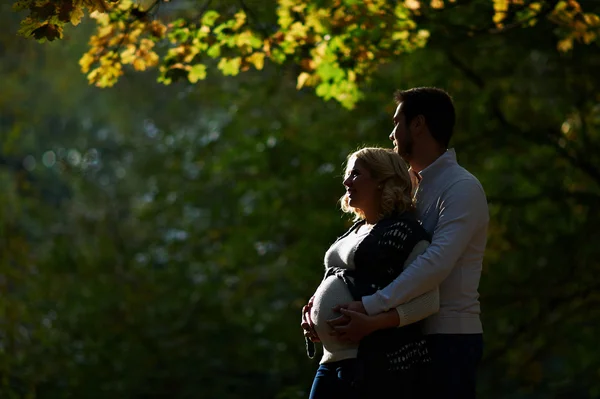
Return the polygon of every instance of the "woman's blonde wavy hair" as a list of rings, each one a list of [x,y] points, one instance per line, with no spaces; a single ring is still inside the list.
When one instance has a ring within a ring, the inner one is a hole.
[[[349,155],[346,162],[345,177],[349,174],[348,166],[351,160],[355,159],[360,160],[362,164],[369,172],[372,178],[376,180],[381,188],[381,195],[379,219],[389,216],[393,213],[399,213],[414,210],[414,205],[412,191],[412,184],[407,165],[401,157],[392,149],[376,147],[365,147],[354,152]],[[365,219],[364,213],[360,210],[349,205],[349,201],[348,192],[340,198],[342,212],[355,214],[353,220],[357,221]]]

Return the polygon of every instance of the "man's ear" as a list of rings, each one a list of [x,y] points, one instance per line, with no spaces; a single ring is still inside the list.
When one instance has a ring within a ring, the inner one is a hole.
[[[413,134],[417,134],[417,135],[424,131],[426,127],[426,123],[425,119],[423,115],[418,115],[411,120],[411,125],[413,132]]]

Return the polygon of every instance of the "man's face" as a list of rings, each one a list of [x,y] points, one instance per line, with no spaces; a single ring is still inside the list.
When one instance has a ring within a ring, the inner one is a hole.
[[[393,117],[394,128],[388,138],[394,142],[394,149],[406,162],[410,162],[410,158],[412,157],[413,147],[414,144],[411,132],[406,122],[405,117],[402,111],[402,102],[398,104]]]

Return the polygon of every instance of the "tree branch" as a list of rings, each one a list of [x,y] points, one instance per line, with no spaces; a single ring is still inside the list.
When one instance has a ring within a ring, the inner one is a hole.
[[[506,132],[520,138],[536,144],[551,147],[573,166],[577,168],[589,176],[600,186],[600,170],[589,162],[584,160],[583,156],[575,151],[575,156],[566,149],[560,146],[558,142],[550,138],[553,137],[560,137],[560,132],[555,129],[548,128],[544,130],[534,131],[526,131],[508,121],[499,104],[499,98],[497,97],[491,101],[491,113],[500,124],[504,128]],[[486,83],[484,79],[452,53],[448,51],[446,54],[450,62],[465,75],[465,77],[482,90],[486,87]]]
[[[550,198],[554,200],[560,199],[565,200],[575,200],[579,203],[585,203],[589,205],[595,205],[600,203],[600,195],[590,192],[585,192],[581,191],[577,192],[572,192],[553,189],[543,189],[538,194],[520,197],[496,197],[492,196],[488,197],[488,202],[492,204],[509,205],[527,204],[536,203],[542,200]]]
[[[542,308],[537,316],[520,325],[513,333],[503,338],[503,340],[506,344],[489,352],[482,363],[484,367],[488,364],[497,361],[506,351],[507,346],[514,346],[516,340],[526,337],[529,334],[537,334],[543,325],[550,325],[554,323],[550,318],[552,314],[557,312],[561,308],[569,306],[573,300],[582,297],[587,301],[591,295],[598,292],[600,288],[600,282],[583,290],[577,291],[568,295],[551,299],[544,308]],[[564,318],[559,320],[565,322]]]
[[[243,11],[249,16],[249,20],[251,19],[257,30],[261,32],[264,36],[265,38],[269,36],[269,34],[264,27],[259,24],[259,20],[256,16],[256,15],[246,4],[244,0],[239,0],[240,5]]]
[[[207,10],[210,5],[211,5],[212,1],[213,0],[207,0],[205,4],[204,4],[200,10],[200,15],[202,16]]]
[[[542,18],[547,16],[553,12],[556,6],[560,0],[552,0],[551,2],[547,2],[541,3],[547,8],[539,11],[538,13],[531,16],[523,20],[519,20],[505,26],[501,28],[494,26],[490,28],[487,28],[487,31],[492,34],[501,34],[510,30],[521,27],[525,24],[536,19]],[[524,10],[528,8],[529,4],[524,4],[517,9],[512,10],[513,14]]]
[[[508,31],[521,27],[525,24],[535,19],[539,19],[548,16],[553,11],[560,0],[551,0],[553,1],[544,2],[543,7],[539,12],[523,20],[518,20],[508,24],[500,28],[494,23],[489,25],[473,28],[469,26],[454,24],[448,21],[444,21],[443,27],[448,28],[449,27],[461,31],[461,33],[466,34],[469,39],[475,37],[475,35],[490,34],[495,35],[502,34]],[[529,7],[530,3],[524,3],[516,7],[511,9],[506,13],[508,17],[513,17],[518,13],[525,10]],[[428,8],[426,9],[435,12],[443,12],[459,6],[471,5],[471,1],[461,3],[457,2],[447,6],[440,10]],[[423,14],[422,19],[424,21],[428,21],[428,15]]]
[[[473,83],[480,89],[484,89],[486,85],[484,80],[474,71],[465,64],[457,57],[451,52],[447,50],[446,54],[450,62],[458,69]]]

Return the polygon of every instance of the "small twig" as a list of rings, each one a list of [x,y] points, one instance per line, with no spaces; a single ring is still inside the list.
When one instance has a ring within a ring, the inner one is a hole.
[[[200,16],[201,16],[205,13],[212,2],[212,0],[207,0],[205,4],[201,7],[200,12]]]
[[[575,200],[581,203],[586,203],[590,205],[594,205],[600,203],[600,195],[590,192],[571,192],[562,190],[550,189],[547,188],[542,190],[537,194],[529,196],[515,197],[500,197],[488,196],[488,202],[493,204],[510,205],[518,205],[535,203],[540,201],[549,199],[556,200],[560,199],[563,200]]]
[[[264,27],[259,24],[259,19],[257,18],[255,13],[245,4],[244,0],[239,0],[240,6],[241,6],[243,11],[249,16],[249,20],[251,20],[259,32],[260,31],[264,36],[268,38],[269,34]]]
[[[540,329],[544,324],[550,325],[554,322],[548,320],[550,312],[557,312],[559,307],[563,308],[571,305],[572,301],[580,296],[587,299],[600,288],[600,284],[587,287],[587,289],[575,292],[566,296],[551,299],[540,311],[538,315],[520,325],[514,332],[507,336],[503,337],[504,342],[508,344],[514,346],[517,339],[527,337],[528,334],[535,334],[539,333]],[[502,356],[506,351],[506,346],[503,346],[487,353],[484,364],[492,363]],[[538,328],[531,328],[535,326]]]
[[[450,62],[462,72],[473,83],[480,89],[485,89],[485,82],[483,78],[465,64],[449,50],[446,54]]]
[[[499,104],[499,97],[492,99],[491,110],[492,114],[500,123],[504,127],[506,132],[512,133],[521,138],[540,145],[550,146],[573,166],[581,170],[593,179],[596,183],[600,185],[600,169],[596,168],[593,164],[587,161],[581,156],[574,155],[569,151],[559,145],[557,141],[551,138],[561,136],[556,129],[546,129],[545,131],[533,132],[526,132],[510,122],[502,111]],[[479,75],[451,53],[449,51],[447,55],[452,64],[462,71],[465,76],[480,89],[485,89],[485,80],[479,76]]]
[[[492,34],[501,34],[507,31],[523,26],[523,25],[536,19],[542,18],[548,15],[553,11],[555,7],[559,0],[553,0],[550,4],[544,3],[545,6],[549,6],[548,8],[523,20],[517,21],[499,28],[495,26],[491,28],[488,28],[488,32]],[[514,13],[525,10],[529,5],[524,3],[520,8],[513,11]]]

